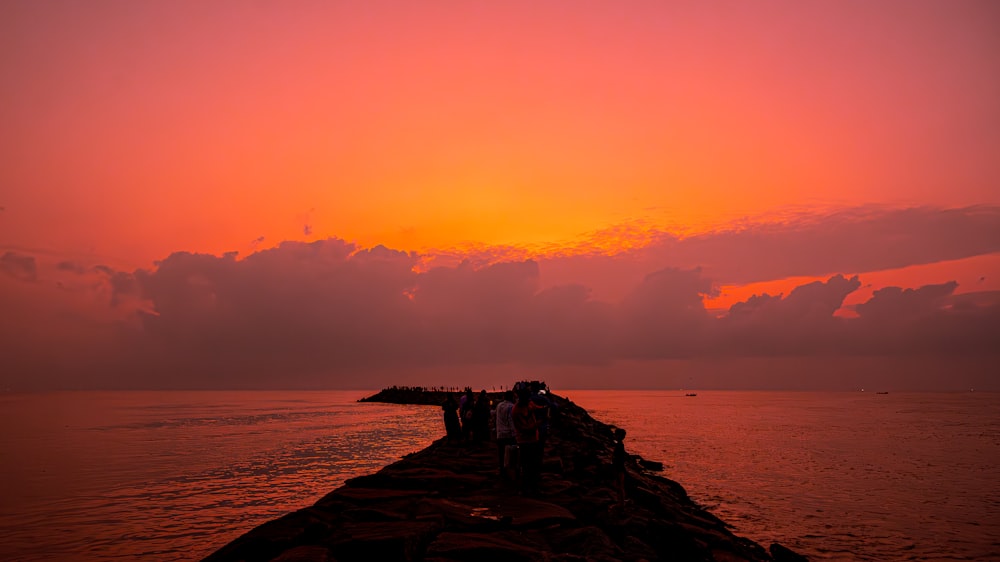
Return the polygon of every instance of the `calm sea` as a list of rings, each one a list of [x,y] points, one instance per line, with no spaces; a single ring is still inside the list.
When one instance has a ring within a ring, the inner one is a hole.
[[[428,444],[442,432],[437,408],[355,403],[365,392],[79,392],[0,395],[0,559],[28,560],[197,559],[262,522],[310,504],[351,476],[368,473]],[[1000,394],[919,394],[728,392],[700,392],[693,398],[678,392],[624,391],[563,391],[599,419],[626,427],[629,450],[666,463],[665,475],[682,483],[694,499],[734,526],[736,532],[765,544],[776,540],[816,559],[874,560],[1000,559]]]
[[[258,524],[311,504],[352,476],[370,473],[412,451],[422,449],[440,434],[440,414],[435,408],[355,403],[366,392],[79,392],[71,393],[0,395],[0,560],[189,560],[201,558]]]
[[[766,546],[775,540],[814,559],[850,560],[1000,560],[1000,393],[931,393],[909,394],[773,392],[697,392],[697,397],[685,397],[683,392],[611,392],[579,391],[565,393],[598,419],[627,428],[626,446],[630,451],[665,463],[665,475],[681,483],[695,500],[734,527],[734,531]]]

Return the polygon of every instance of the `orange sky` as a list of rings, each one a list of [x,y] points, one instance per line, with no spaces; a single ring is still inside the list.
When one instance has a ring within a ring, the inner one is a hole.
[[[0,8],[0,124],[0,245],[142,267],[177,250],[249,253],[262,235],[261,247],[329,236],[404,249],[450,248],[464,244],[576,244],[589,233],[633,221],[694,231],[787,209],[869,204],[1000,205],[1000,32],[1000,10],[995,2],[906,2],[741,3],[594,2],[494,3],[444,2],[267,3],[223,2],[4,2]]]

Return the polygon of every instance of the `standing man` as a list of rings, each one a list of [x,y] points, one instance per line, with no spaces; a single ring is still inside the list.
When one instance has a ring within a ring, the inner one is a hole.
[[[461,442],[461,429],[458,412],[459,405],[454,399],[451,393],[446,393],[446,400],[442,406],[444,420],[448,445],[454,440],[459,443]]]
[[[462,426],[462,432],[463,440],[467,443],[471,443],[473,439],[473,423],[475,399],[471,387],[466,387],[465,391],[460,400],[460,415]]]
[[[525,495],[534,495],[538,490],[538,486],[542,461],[542,452],[538,435],[538,422],[535,416],[535,411],[538,407],[531,400],[531,394],[528,388],[522,387],[519,393],[517,402],[512,410],[511,415],[515,431],[515,435],[519,452],[519,463],[521,470],[521,493]]]
[[[499,468],[499,474],[502,479],[507,479],[508,475],[507,470],[508,466],[505,462],[505,458],[512,460],[513,455],[507,458],[507,447],[516,445],[515,432],[512,418],[513,400],[513,391],[506,391],[496,408],[495,426]]]

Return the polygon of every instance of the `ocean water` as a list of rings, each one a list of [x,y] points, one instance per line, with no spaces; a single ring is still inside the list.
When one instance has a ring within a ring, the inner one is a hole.
[[[76,392],[40,394],[0,394],[0,560],[188,560],[202,557],[256,525],[312,503],[350,477],[369,473],[431,442],[443,432],[438,408],[355,403],[366,392]],[[1000,394],[906,394],[770,392],[699,392],[695,398],[680,392],[638,391],[562,391],[600,420],[626,427],[628,450],[667,464],[664,475],[682,483],[692,497],[734,527],[734,532],[766,544],[776,540],[817,560],[1000,560]]]
[[[44,394],[1,394],[0,404],[0,560],[198,560],[258,524],[311,504],[352,476],[370,473],[410,452],[421,449],[440,435],[440,412],[428,407],[355,403],[367,392],[73,392]]]
[[[626,449],[665,464],[664,475],[683,484],[691,497],[732,526],[735,532],[766,545],[776,541],[816,560],[1000,560],[1000,393],[919,393],[697,392],[697,397],[686,397],[683,392],[566,391],[567,395],[598,419],[627,428]]]

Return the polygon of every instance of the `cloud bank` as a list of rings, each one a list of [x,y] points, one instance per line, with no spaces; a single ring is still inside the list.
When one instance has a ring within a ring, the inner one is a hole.
[[[780,295],[755,295],[719,315],[706,309],[703,300],[716,294],[720,280],[755,279],[779,274],[896,266],[989,251],[998,246],[995,211],[970,210],[960,216],[925,211],[880,216],[863,224],[868,246],[857,233],[838,235],[843,224],[837,217],[823,237],[819,227],[797,224],[782,233],[770,227],[669,242],[643,250],[660,261],[617,299],[596,299],[586,282],[546,283],[547,268],[559,269],[558,260],[522,260],[483,264],[470,261],[425,268],[425,256],[381,247],[365,248],[334,238],[309,243],[289,242],[245,257],[176,252],[152,267],[129,272],[65,261],[42,267],[30,256],[8,252],[0,260],[0,306],[7,312],[0,321],[5,386],[17,388],[92,388],[372,387],[389,382],[376,373],[514,365],[524,369],[605,368],[624,362],[797,358],[825,361],[848,357],[933,357],[997,365],[1000,347],[1000,299],[955,298],[955,281],[913,288],[885,287],[854,309],[854,317],[835,315],[847,296],[863,285],[859,276],[832,275]],[[613,256],[600,259],[606,276],[629,277],[641,262]],[[693,262],[699,248],[706,261]]]
[[[639,247],[610,255],[594,252],[540,259],[545,271],[545,283],[581,282],[591,287],[600,298],[618,299],[650,272],[669,266],[685,268],[698,267],[717,284],[736,285],[801,276],[827,276],[840,272],[870,272],[972,257],[1000,252],[1000,208],[983,206],[954,209],[923,207],[897,209],[871,206],[843,209],[823,214],[803,213],[768,220],[750,221],[709,232],[685,237],[653,229],[635,233],[610,232],[607,236],[628,238],[639,236],[644,241]],[[605,235],[597,232],[593,237],[600,239]]]

